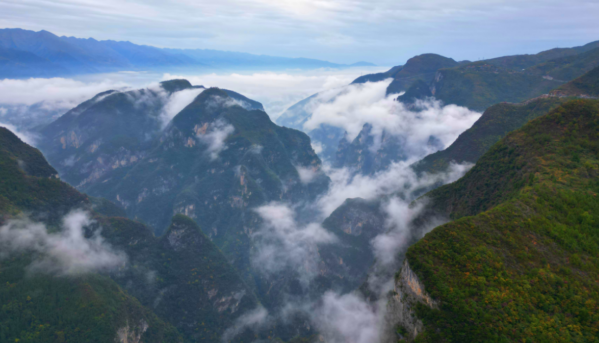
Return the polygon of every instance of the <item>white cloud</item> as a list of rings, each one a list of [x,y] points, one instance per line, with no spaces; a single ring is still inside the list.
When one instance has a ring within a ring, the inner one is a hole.
[[[4,123],[0,122],[0,127],[3,127],[7,129],[17,136],[20,139],[24,142],[34,147],[37,139],[36,135],[27,131],[17,129],[14,125]]]
[[[368,343],[379,342],[381,322],[380,307],[385,308],[379,303],[371,303],[367,301],[357,293],[353,293],[342,295],[337,294],[333,292],[328,292],[323,296],[321,306],[317,308],[313,316],[313,320],[328,343]]]
[[[408,193],[420,187],[428,187],[440,182],[444,183],[453,182],[462,176],[473,165],[469,164],[460,165],[452,164],[447,172],[438,174],[430,175],[419,178],[413,170],[409,167],[415,160],[394,163],[386,170],[371,176],[355,175],[348,169],[325,169],[332,181],[328,191],[316,203],[317,208],[321,211],[323,217],[327,217],[348,198],[355,198],[359,197],[367,200],[374,199],[397,192],[403,192]]]
[[[269,320],[268,311],[264,307],[260,306],[255,309],[248,312],[237,318],[233,324],[223,333],[222,340],[224,342],[230,342],[234,338],[241,333],[246,329],[257,330],[264,326]]]
[[[321,143],[314,141],[313,142],[312,140],[311,145],[313,149],[316,154],[320,154],[323,150],[323,147]]]
[[[256,269],[268,274],[274,274],[286,270],[294,270],[298,271],[303,282],[309,282],[317,273],[316,248],[318,244],[336,242],[336,237],[316,223],[301,225],[297,223],[295,211],[287,205],[280,203],[272,203],[255,209],[264,222],[263,226],[251,236],[256,248],[252,256],[252,263]]]
[[[215,73],[200,75],[189,74],[179,75],[164,74],[162,79],[166,80],[170,79],[183,78],[188,80],[193,84],[232,90],[241,94],[251,99],[262,103],[273,122],[289,107],[313,94],[327,90],[347,85],[355,79],[365,73],[378,72],[388,68],[382,67],[374,68],[354,68],[343,70],[323,70],[274,72],[267,71],[251,73]]]
[[[347,139],[352,142],[367,123],[372,125],[371,135],[375,137],[374,141],[380,144],[382,133],[400,136],[405,142],[403,149],[411,156],[423,156],[434,151],[426,144],[431,136],[436,137],[445,146],[450,145],[460,133],[471,127],[474,122],[480,118],[481,114],[455,105],[442,106],[441,102],[433,100],[418,101],[418,111],[412,111],[401,103],[394,100],[397,95],[385,95],[391,79],[381,82],[352,85],[336,90],[323,93],[311,100],[307,107],[311,116],[304,124],[305,131],[311,131],[325,124],[341,128],[347,132]]]
[[[5,225],[0,228],[0,243],[1,249],[0,257],[6,257],[12,253],[32,252],[36,253],[36,257],[28,269],[32,272],[46,273],[58,275],[72,275],[98,271],[105,271],[123,266],[127,260],[126,254],[115,250],[104,241],[97,230],[90,239],[84,236],[84,228],[90,226],[93,222],[88,213],[81,211],[73,211],[63,218],[61,232],[50,233],[45,225],[41,223],[36,223],[26,218],[11,220]]]
[[[0,80],[0,104],[13,105],[25,105],[30,106],[35,104],[42,103],[48,108],[67,110],[72,108],[84,101],[90,99],[95,95],[110,89],[121,89],[129,85],[121,81],[108,79],[94,82],[85,82],[72,79],[60,78],[40,79],[42,78],[33,78],[24,80],[6,79]]]
[[[201,133],[197,135],[198,139],[202,142],[207,145],[207,152],[212,160],[216,160],[221,151],[225,150],[227,147],[225,141],[229,135],[235,131],[234,127],[223,120],[217,120],[209,125],[207,131],[203,134]]]
[[[295,166],[300,178],[300,180],[303,184],[307,184],[311,183],[320,172],[319,168],[315,170],[315,168],[311,167],[309,167]]]
[[[197,87],[197,89],[188,89],[173,93],[168,100],[164,106],[163,111],[161,115],[161,119],[164,127],[181,111],[186,107],[200,94],[205,90]]]

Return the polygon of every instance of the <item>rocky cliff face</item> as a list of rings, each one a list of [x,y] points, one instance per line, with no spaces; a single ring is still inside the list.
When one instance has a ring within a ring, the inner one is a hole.
[[[415,314],[414,307],[418,302],[433,309],[439,308],[439,303],[432,299],[425,290],[423,283],[419,280],[418,276],[412,271],[408,262],[407,258],[395,280],[395,287],[389,296],[386,311],[383,335],[381,341],[384,343],[395,343],[399,339],[403,338],[411,342],[423,331],[424,327],[423,323]]]
[[[136,325],[131,325],[127,322],[125,326],[117,330],[117,336],[115,340],[118,343],[138,343],[142,342],[142,337],[144,333],[148,330],[149,326],[147,322],[143,319]]]

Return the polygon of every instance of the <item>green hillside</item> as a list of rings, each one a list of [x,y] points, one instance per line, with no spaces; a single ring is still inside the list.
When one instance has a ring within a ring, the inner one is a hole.
[[[599,287],[596,281],[599,277],[599,226],[599,209],[597,173],[599,168],[599,101],[575,100],[563,104],[546,115],[531,121],[521,129],[511,133],[490,149],[462,179],[429,193],[434,211],[451,217],[454,221],[438,227],[409,249],[407,259],[430,295],[441,303],[439,311],[421,305],[416,312],[424,321],[427,330],[417,340],[424,342],[597,342]]]
[[[420,173],[424,172],[433,173],[445,171],[451,162],[462,163],[474,163],[497,142],[510,132],[521,127],[530,120],[545,114],[566,100],[558,98],[539,98],[520,104],[501,103],[488,108],[472,127],[464,132],[447,148],[427,156],[413,166],[414,170]]]
[[[395,74],[394,79],[387,89],[387,94],[396,94],[409,89],[412,85],[418,81],[422,81],[428,84],[433,81],[436,73],[439,69],[456,67],[460,64],[453,59],[434,54],[423,54],[409,59],[400,71]]]
[[[599,97],[599,66],[584,75],[560,87],[552,92],[553,95],[558,96],[572,96],[595,97]]]
[[[598,48],[582,53],[578,55],[570,56],[552,60],[527,69],[527,72],[543,76],[547,76],[559,80],[572,80],[599,66],[599,48]]]
[[[486,60],[486,62],[500,67],[519,71],[551,60],[572,56],[589,51],[594,49],[599,48],[599,41],[594,42],[582,46],[570,48],[556,48],[541,52],[537,54],[527,55],[521,55],[507,56]]]
[[[508,133],[521,127],[530,120],[545,114],[559,105],[565,102],[568,98],[577,97],[583,98],[599,96],[599,68],[596,68],[582,76],[552,91],[550,95],[533,99],[520,104],[502,103],[489,107],[472,127],[461,134],[455,142],[446,149],[429,155],[414,165],[414,170],[420,173],[425,172],[432,173],[444,171],[452,161],[458,163],[474,163],[496,143]]]
[[[482,111],[495,104],[503,102],[519,103],[548,93],[563,84],[579,77],[599,66],[599,49],[596,43],[591,43],[583,47],[548,54],[542,58],[533,58],[529,55],[520,56],[525,60],[540,62],[533,65],[523,63],[528,67],[521,69],[515,68],[510,58],[514,58],[518,56],[508,57],[501,64],[499,59],[483,61],[468,64],[449,69],[442,69],[436,74],[435,79],[431,85],[431,91],[436,98],[448,104],[454,104]]]
[[[63,216],[74,209],[88,210],[94,217],[95,223],[86,229],[85,235],[91,236],[93,231],[100,232],[106,243],[127,255],[128,266],[107,274],[90,273],[82,275],[54,277],[40,274],[29,275],[27,267],[37,255],[30,253],[13,253],[0,262],[0,332],[0,341],[43,342],[112,342],[117,334],[140,338],[145,342],[213,342],[219,340],[223,333],[240,316],[259,305],[257,299],[221,252],[191,219],[182,215],[175,216],[166,234],[156,238],[151,229],[140,223],[121,217],[106,217],[102,214],[122,216],[123,210],[103,199],[89,198],[56,177],[56,171],[47,164],[40,152],[22,142],[8,130],[0,127],[0,226],[24,211],[32,219],[45,223],[53,233],[61,230],[59,224]],[[240,341],[250,339],[241,335]]]
[[[180,342],[181,338],[175,329],[144,307],[134,298],[126,293],[110,278],[98,275],[63,277],[54,277],[42,275],[26,275],[26,268],[34,257],[31,253],[5,255],[0,264],[0,342],[101,342],[114,341],[120,330],[142,338],[147,342]],[[73,209],[88,206],[88,198],[57,179],[55,170],[48,165],[39,151],[26,145],[5,128],[0,128],[0,225],[4,223],[25,210],[34,219],[41,220],[54,227],[66,213]]]
[[[439,70],[431,87],[434,96],[445,103],[468,107],[469,109],[482,111],[494,104],[505,102],[519,103],[547,93],[551,90],[561,85],[563,82],[548,79],[538,75],[501,68],[483,61],[470,64],[456,68]]]

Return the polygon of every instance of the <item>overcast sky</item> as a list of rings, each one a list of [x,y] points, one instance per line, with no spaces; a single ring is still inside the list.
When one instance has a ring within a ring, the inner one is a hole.
[[[343,63],[351,63],[363,60],[383,65],[397,65],[414,55],[427,52],[435,52],[460,60],[474,60],[518,53],[532,53],[558,46],[565,47],[580,45],[599,39],[599,0],[216,0],[0,0],[0,27],[50,31],[56,34],[87,38],[123,40],[161,47],[214,49],[293,57],[308,57]]]

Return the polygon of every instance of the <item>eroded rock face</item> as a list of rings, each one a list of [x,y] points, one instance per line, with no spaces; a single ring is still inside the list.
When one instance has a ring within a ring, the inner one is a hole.
[[[424,286],[417,276],[411,269],[406,258],[399,274],[396,278],[394,291],[389,295],[385,318],[385,326],[382,338],[382,343],[394,343],[398,340],[397,328],[401,327],[405,330],[405,334],[404,338],[412,342],[424,328],[422,321],[415,315],[414,308],[417,303],[421,303],[434,309],[439,308],[439,303],[432,299],[425,290]]]
[[[137,325],[129,325],[129,323],[125,326],[117,330],[117,334],[115,342],[120,343],[140,343],[143,335],[149,327],[149,325],[146,321],[142,319]]]

